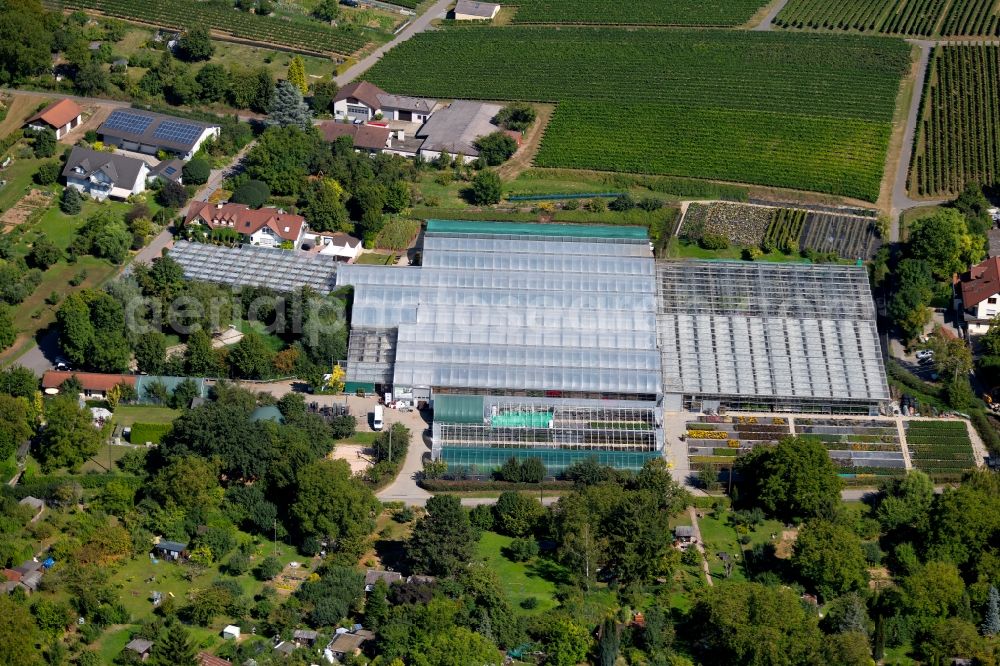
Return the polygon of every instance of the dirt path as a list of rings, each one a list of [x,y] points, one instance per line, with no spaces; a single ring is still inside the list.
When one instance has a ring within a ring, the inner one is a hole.
[[[521,145],[511,159],[497,169],[498,175],[504,180],[513,180],[524,171],[532,166],[533,161],[537,153],[546,128],[555,110],[555,106],[550,104],[534,104],[537,114],[536,121],[528,130],[523,137]]]
[[[706,580],[708,586],[714,586],[714,582],[710,572],[698,522],[697,513],[693,506],[688,508],[694,534],[694,546],[701,555],[702,563],[702,567]]]

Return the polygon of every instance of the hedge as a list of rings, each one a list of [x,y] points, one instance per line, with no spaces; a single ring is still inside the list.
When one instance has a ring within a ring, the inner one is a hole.
[[[144,482],[140,477],[115,473],[95,473],[82,475],[54,475],[38,476],[25,480],[10,489],[18,499],[31,495],[45,499],[53,497],[56,489],[68,483],[77,483],[84,489],[95,489],[102,488],[112,481],[125,482],[137,488]]]
[[[973,425],[988,449],[993,454],[1000,454],[1000,435],[982,410],[970,410],[970,418]]]
[[[131,428],[130,443],[142,445],[148,442],[155,444],[159,444],[164,436],[172,429],[172,424],[161,424],[135,423]]]
[[[431,492],[451,492],[495,490],[500,491],[517,491],[521,490],[534,491],[542,490],[567,491],[574,488],[574,483],[570,481],[545,481],[540,484],[536,483],[523,483],[492,480],[483,481],[465,480],[422,479],[418,484],[423,488]]]

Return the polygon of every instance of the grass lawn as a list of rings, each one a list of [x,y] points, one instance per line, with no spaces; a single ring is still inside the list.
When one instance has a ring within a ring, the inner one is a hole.
[[[115,412],[112,420],[115,425],[130,426],[136,423],[165,424],[173,422],[182,412],[164,407],[148,405],[119,405]]]
[[[7,181],[0,189],[0,213],[13,207],[32,187],[41,187],[34,185],[32,177],[41,164],[52,159],[36,159],[32,158],[22,159],[16,156],[19,148],[25,146],[24,142],[20,142],[6,154],[15,156],[12,162],[6,169],[0,171],[0,180]]]
[[[511,543],[512,538],[489,532],[484,532],[478,544],[478,560],[486,562],[490,569],[497,573],[504,586],[512,605],[523,612],[538,614],[546,612],[554,608],[558,604],[553,597],[556,589],[555,580],[564,573],[561,567],[544,558],[537,558],[527,563],[515,563],[502,554],[502,550]],[[534,596],[538,601],[537,607],[527,612],[520,607],[521,601]]]
[[[398,256],[391,253],[387,254],[376,252],[365,252],[357,258],[356,263],[361,264],[386,265],[394,264],[398,258]]]
[[[130,626],[125,627],[114,631],[107,631],[96,643],[96,650],[101,658],[101,663],[108,664],[113,663],[114,659],[121,653],[125,646],[130,640],[131,635],[134,628]]]
[[[370,446],[373,444],[379,433],[363,431],[364,432],[357,432],[349,438],[336,442],[340,444]]]
[[[90,199],[85,199],[81,212],[77,215],[65,215],[56,204],[50,207],[35,226],[34,230],[43,233],[59,247],[65,249],[70,245],[80,227],[94,214],[108,209],[117,215],[125,215],[134,205],[126,202],[110,201],[100,202]],[[154,212],[157,207],[154,203],[147,203]]]
[[[117,470],[116,462],[133,447],[118,445],[106,445],[101,447],[98,453],[83,464],[80,471],[85,474],[91,472],[100,473]]]
[[[241,319],[236,324],[238,330],[245,335],[251,332],[256,332],[263,340],[269,349],[274,352],[278,352],[285,348],[286,344],[281,338],[265,330],[268,327],[262,322],[251,322]]]
[[[706,552],[706,557],[712,577],[720,580],[725,578],[725,566],[717,554],[722,552],[729,553],[730,556],[740,555],[733,568],[731,578],[735,580],[745,580],[742,569],[742,547],[739,543],[737,532],[723,521],[710,516],[707,516],[698,520]]]
[[[462,209],[470,207],[468,202],[461,196],[461,192],[469,187],[469,183],[462,181],[453,181],[445,186],[434,181],[435,171],[422,175],[417,185],[423,197],[424,204],[442,208]],[[419,215],[419,208],[415,213]]]
[[[35,332],[53,322],[58,305],[45,304],[45,300],[53,291],[64,297],[70,292],[99,285],[116,272],[117,268],[106,261],[85,255],[72,265],[61,261],[49,268],[43,275],[42,281],[32,294],[15,308],[15,326],[19,332],[28,332],[33,336]],[[86,270],[87,276],[83,283],[75,288],[68,286],[69,281],[81,270]]]
[[[515,179],[504,184],[504,195],[572,194],[574,193],[583,194],[601,193],[622,191],[622,187],[613,187],[606,183],[604,178],[584,173],[568,173],[558,170],[537,169],[524,172]],[[648,196],[649,192],[646,188],[632,187],[628,190],[641,196]]]

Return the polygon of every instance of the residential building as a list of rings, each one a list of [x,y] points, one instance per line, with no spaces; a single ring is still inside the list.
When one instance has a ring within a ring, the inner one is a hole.
[[[222,204],[213,204],[206,202],[195,202],[190,205],[185,224],[202,224],[211,230],[220,229],[229,229],[239,234],[249,244],[267,247],[275,247],[287,243],[294,248],[299,246],[307,229],[306,221],[301,215],[287,213],[281,209],[270,207],[253,209],[243,204],[230,203]]]
[[[18,501],[19,505],[31,507],[35,513],[36,517],[44,511],[46,507],[45,500],[31,496],[27,496]]]
[[[416,138],[424,140],[418,153],[426,160],[436,159],[441,153],[446,153],[467,163],[478,159],[479,151],[475,146],[475,141],[479,138],[501,129],[492,121],[503,106],[495,104],[463,100],[457,100],[445,108],[438,111],[416,132]]]
[[[377,95],[382,115],[385,120],[421,123],[426,122],[435,111],[441,107],[437,100],[398,95],[381,92]]]
[[[970,335],[981,335],[987,332],[994,317],[1000,314],[1000,257],[991,257],[971,267],[969,271],[954,278],[957,309],[962,312],[964,323]]]
[[[169,180],[183,185],[182,177],[183,161],[176,158],[161,161],[149,170],[148,180],[152,181],[159,178],[165,181]]]
[[[353,263],[362,252],[362,241],[343,232],[317,232],[307,239],[307,243],[311,243],[311,250],[321,255],[334,257],[338,260]]]
[[[125,384],[136,388],[137,379],[136,375],[112,374],[65,371],[46,371],[42,377],[42,389],[48,391],[53,389],[58,390],[65,381],[74,377],[79,381],[82,387],[82,394],[86,397],[93,397],[106,398],[109,390],[118,384]]]
[[[355,150],[376,153],[392,147],[392,138],[393,132],[387,127],[375,124],[352,124],[341,122],[328,122],[319,124],[319,130],[326,141],[332,142],[343,136],[351,136]]]
[[[121,155],[76,146],[72,150],[62,173],[67,185],[99,201],[103,201],[109,197],[123,200],[145,190],[149,169],[145,161]]]
[[[480,2],[473,0],[458,0],[454,12],[454,20],[459,21],[475,20],[480,21],[491,20],[495,18],[500,11],[501,5],[496,3]]]
[[[26,126],[30,129],[37,130],[50,129],[54,131],[57,139],[63,138],[73,129],[80,125],[82,121],[82,111],[77,103],[69,99],[62,99],[47,106],[26,121]]]
[[[360,81],[348,85],[340,89],[333,100],[334,118],[356,121],[367,121],[379,118],[391,120],[419,123],[425,122],[440,106],[437,100],[389,94],[370,82]]]
[[[205,141],[211,138],[220,136],[221,128],[215,124],[185,119],[136,109],[129,108],[114,110],[97,131],[105,143],[121,149],[155,155],[160,150],[176,155],[184,161],[191,159]]]

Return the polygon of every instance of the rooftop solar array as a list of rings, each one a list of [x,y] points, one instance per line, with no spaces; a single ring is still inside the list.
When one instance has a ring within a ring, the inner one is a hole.
[[[138,114],[124,109],[117,109],[111,113],[102,125],[102,129],[116,130],[140,135],[143,134],[155,118],[151,116]]]
[[[665,393],[717,398],[775,398],[804,402],[879,402],[889,398],[876,325],[876,315],[865,268],[853,266],[691,261],[657,264],[658,307],[657,324]]]
[[[115,109],[99,128],[98,133],[108,137],[112,137],[179,150],[190,150],[207,128],[214,126],[210,123],[188,120],[136,109]]]
[[[159,123],[153,134],[153,138],[166,140],[181,143],[194,143],[204,130],[203,126],[191,123],[176,121],[168,121],[166,120]]]
[[[337,262],[331,257],[309,254],[301,252],[251,246],[247,245],[233,248],[177,240],[169,254],[182,268],[187,279],[219,283],[237,286],[267,287],[279,292],[289,292],[301,287],[308,286],[324,294],[334,290],[336,283]]]
[[[421,268],[350,265],[340,267],[337,282],[355,286],[351,331],[398,329],[392,380],[396,386],[488,390],[545,391],[646,396],[660,393],[660,359],[656,348],[654,263],[645,236],[627,239],[604,237],[605,227],[593,227],[593,238],[578,226],[571,240],[559,235],[560,227],[548,227],[549,235],[511,225],[475,225],[427,231]],[[547,225],[525,225],[543,230]]]

